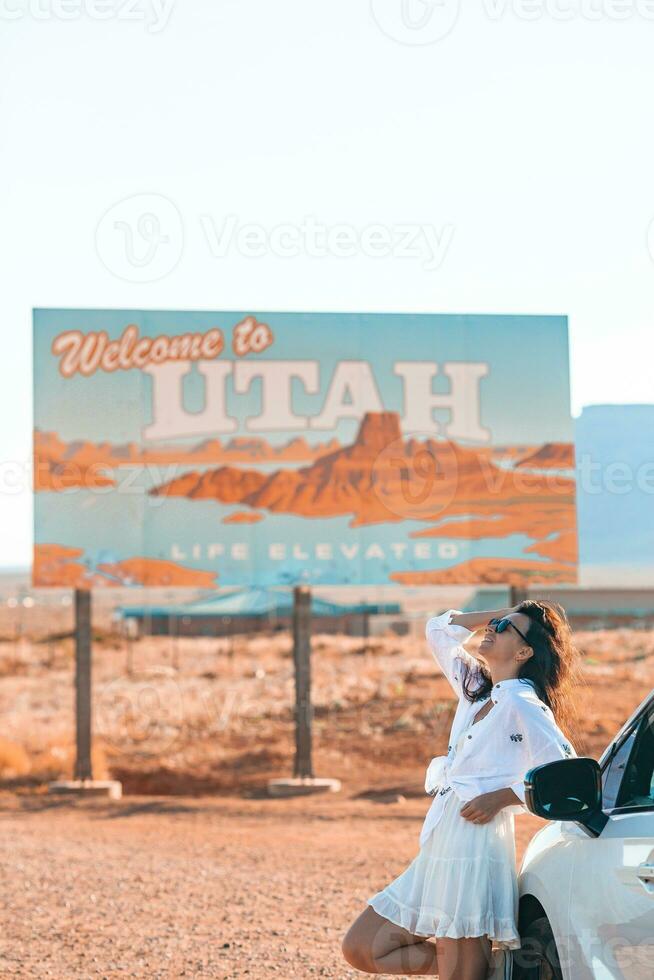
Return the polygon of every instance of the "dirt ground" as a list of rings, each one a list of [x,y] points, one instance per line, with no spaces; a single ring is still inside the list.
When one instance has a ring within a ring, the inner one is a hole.
[[[125,795],[121,801],[70,801],[46,794],[46,780],[72,774],[72,647],[69,640],[0,642],[0,819],[3,837],[0,900],[0,977],[68,978],[115,977],[361,977],[341,959],[341,937],[370,894],[400,872],[417,852],[419,830],[429,803],[423,788],[425,764],[445,749],[455,706],[451,691],[421,639],[386,637],[369,640],[321,635],[313,636],[314,774],[341,779],[342,791],[311,798],[282,800],[266,798],[266,780],[292,774],[294,749],[292,657],[288,636],[253,636],[239,641],[143,639],[130,648],[112,636],[96,637],[93,675],[94,775],[121,779]],[[584,674],[576,694],[580,728],[571,738],[579,755],[599,756],[615,732],[654,686],[654,631],[626,628],[575,634]],[[529,838],[545,822],[529,814],[516,817],[518,863]]]
[[[366,898],[399,873],[417,852],[419,831],[426,807],[423,798],[385,804],[330,793],[330,799],[244,800],[221,798],[126,797],[117,802],[61,802],[47,796],[0,794],[0,824],[3,840],[0,947],[0,976],[40,978],[196,978],[328,977],[337,980],[362,976],[341,958],[341,939],[351,920],[363,909]],[[529,814],[516,818],[518,853],[543,821]]]

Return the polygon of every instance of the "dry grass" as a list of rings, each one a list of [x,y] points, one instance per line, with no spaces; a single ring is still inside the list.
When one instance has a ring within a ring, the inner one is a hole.
[[[97,759],[93,775],[123,779],[126,791],[242,793],[261,789],[269,777],[289,775],[293,768],[295,687],[290,636],[281,632],[233,638],[184,638],[146,637],[130,645],[106,634],[94,647],[92,712]],[[361,791],[407,780],[419,787],[429,758],[445,748],[455,705],[453,694],[421,637],[374,637],[367,643],[359,638],[317,634],[312,639],[312,689],[314,748],[329,758],[329,775],[359,781]],[[0,645],[0,703],[5,739],[27,752],[32,782],[72,776],[74,725],[73,645],[68,636],[54,640]],[[583,727],[578,738],[571,738],[579,754],[599,756],[610,738],[654,685],[654,630],[625,629],[575,633],[583,664],[583,683],[578,692]]]
[[[29,774],[31,769],[31,761],[27,752],[23,746],[0,737],[0,780],[4,781],[11,780],[25,776]]]

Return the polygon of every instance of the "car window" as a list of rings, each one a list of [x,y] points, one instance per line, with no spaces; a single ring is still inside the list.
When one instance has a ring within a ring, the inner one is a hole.
[[[615,805],[617,807],[654,807],[654,706],[650,706],[643,715],[635,731],[632,749],[627,758]]]
[[[634,724],[629,733],[623,739],[608,765],[602,771],[602,807],[606,810],[614,809],[616,802],[629,758],[633,748],[639,725]]]

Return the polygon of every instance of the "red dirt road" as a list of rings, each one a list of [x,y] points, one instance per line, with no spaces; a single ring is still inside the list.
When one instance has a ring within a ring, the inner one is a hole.
[[[242,800],[209,798],[131,797],[118,801],[64,801],[47,796],[0,794],[0,823],[3,839],[0,947],[1,977],[58,978],[247,978],[362,977],[341,958],[341,936],[372,893],[401,871],[417,852],[419,828],[429,803],[428,797],[384,804],[333,794],[322,798],[279,800]],[[531,815],[516,817],[518,861],[526,841],[544,822]]]

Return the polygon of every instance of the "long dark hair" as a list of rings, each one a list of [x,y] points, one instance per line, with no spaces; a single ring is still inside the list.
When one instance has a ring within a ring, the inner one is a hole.
[[[524,662],[517,676],[531,681],[539,698],[550,707],[557,724],[568,737],[574,738],[578,732],[578,721],[571,694],[572,688],[581,680],[580,656],[572,641],[572,631],[563,607],[558,603],[548,600],[527,599],[520,603],[515,610],[527,616],[531,621],[526,633],[527,640],[533,650],[533,655]],[[490,694],[493,684],[491,673],[486,663],[481,659],[477,669],[466,667],[463,688],[467,700],[474,702]]]

